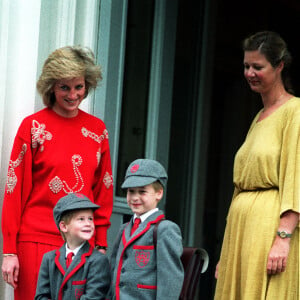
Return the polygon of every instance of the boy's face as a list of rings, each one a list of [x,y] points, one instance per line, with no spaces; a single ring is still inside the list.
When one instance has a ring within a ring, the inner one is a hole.
[[[60,229],[64,234],[66,238],[69,249],[74,249],[79,246],[85,241],[88,241],[93,236],[95,228],[93,218],[93,209],[85,209],[76,211],[68,224],[63,221],[60,222]]]
[[[157,207],[158,202],[160,201],[163,195],[163,189],[156,191],[155,190],[151,184],[142,187],[138,187],[128,188],[127,191],[127,202],[129,206],[133,212],[134,213],[139,216]]]

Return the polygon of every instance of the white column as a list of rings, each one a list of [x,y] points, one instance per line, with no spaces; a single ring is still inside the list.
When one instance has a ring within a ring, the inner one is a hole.
[[[8,48],[7,50],[8,38],[8,30],[9,24],[8,26],[9,12],[9,5],[8,1],[0,1],[0,149],[2,149],[3,131],[4,118],[4,114],[5,108],[4,108],[6,88],[5,79],[6,79],[7,59],[7,54]],[[2,151],[0,151],[0,179],[2,178],[1,165],[1,161]],[[1,193],[1,188],[0,191]]]
[[[25,116],[33,112],[35,93],[36,69],[36,60],[38,48],[40,1],[30,0],[25,1],[19,0],[8,1],[2,0],[1,3],[0,15],[1,23],[0,34],[1,40],[0,45],[1,59],[0,57],[1,73],[1,86],[0,90],[1,100],[1,121],[0,125],[1,141],[5,140],[5,143],[12,144],[13,138],[21,119]],[[6,146],[1,153],[1,161],[5,160],[7,163],[7,152],[11,151]]]

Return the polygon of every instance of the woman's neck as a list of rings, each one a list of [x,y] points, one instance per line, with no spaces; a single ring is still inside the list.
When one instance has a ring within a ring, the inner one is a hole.
[[[293,97],[293,95],[289,93],[285,90],[283,86],[276,88],[272,88],[269,92],[262,94],[261,95],[264,108],[263,108],[257,121],[258,122],[268,117],[282,105],[287,102],[287,101]]]
[[[285,90],[283,86],[278,88],[273,88],[268,92],[264,94],[261,95],[264,108],[263,111],[269,111],[269,110],[273,111],[275,110],[286,102],[291,98],[294,96],[292,95]]]

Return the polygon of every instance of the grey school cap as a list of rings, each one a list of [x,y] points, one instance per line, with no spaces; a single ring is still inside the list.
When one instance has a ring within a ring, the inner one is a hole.
[[[155,181],[159,181],[164,188],[166,185],[168,176],[163,166],[158,162],[154,160],[148,159],[137,159],[131,163],[127,169],[124,182],[121,186],[121,188],[139,187],[148,185],[155,182]]]
[[[91,209],[95,210],[99,208],[100,206],[95,204],[88,198],[84,195],[80,193],[71,193],[59,199],[53,210],[54,219],[57,226],[59,230],[59,225],[62,216],[65,212],[73,210],[87,209]]]

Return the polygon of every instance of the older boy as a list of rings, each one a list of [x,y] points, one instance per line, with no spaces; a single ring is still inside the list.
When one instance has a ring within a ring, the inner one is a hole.
[[[156,223],[165,217],[162,211],[157,208],[157,205],[162,198],[164,189],[167,181],[167,175],[162,165],[156,161],[148,159],[138,159],[131,163],[128,168],[126,173],[125,180],[121,187],[127,189],[127,202],[129,206],[134,214],[130,222],[122,225],[114,246],[110,259],[112,275],[112,285],[109,296],[110,299],[124,300],[157,299],[171,300],[178,299],[181,291],[184,275],[183,269],[180,258],[183,251],[181,233],[179,227],[174,223],[170,221],[164,221],[158,226],[157,237],[157,244],[154,246],[153,237],[153,229]],[[136,224],[140,222],[139,226]]]
[[[92,248],[88,241],[93,237],[95,228],[93,217],[93,211],[100,207],[93,203],[84,195],[77,193],[73,193],[61,198],[57,203],[53,211],[55,222],[65,241],[65,244],[60,249],[48,252],[44,255],[40,269],[35,299],[59,299],[73,300],[82,299],[104,299],[110,285],[110,278],[109,265],[107,257],[98,251]]]

